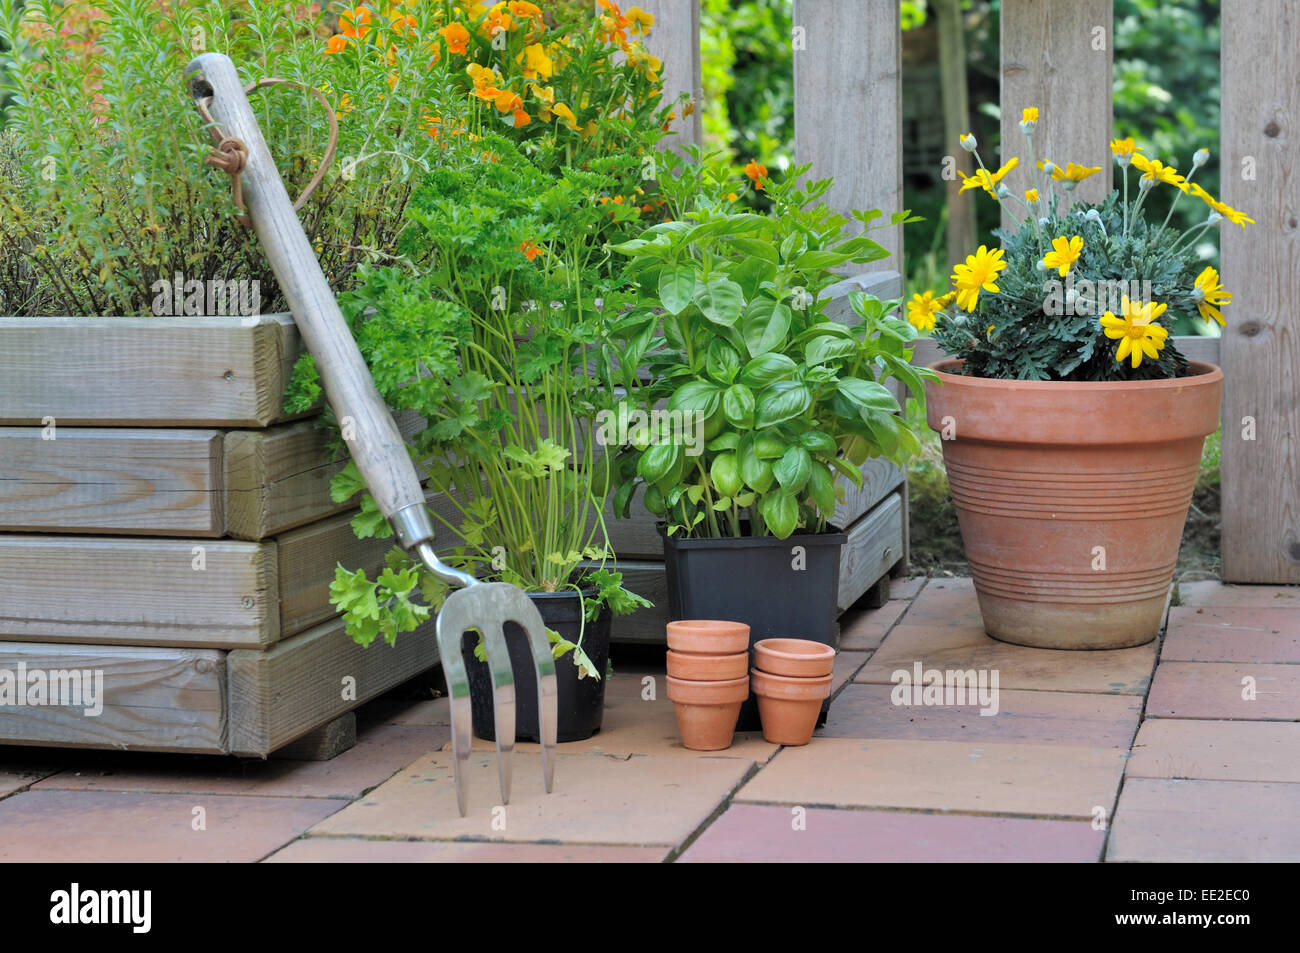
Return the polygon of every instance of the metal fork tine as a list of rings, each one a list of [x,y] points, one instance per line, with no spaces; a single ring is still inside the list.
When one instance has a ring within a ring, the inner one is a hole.
[[[463,654],[463,636],[466,628],[464,615],[458,612],[452,596],[436,619],[436,636],[448,688],[453,754],[454,778],[459,812],[462,817],[467,813],[468,760],[471,748],[471,733],[472,719],[467,670]]]
[[[552,791],[553,786],[558,725],[558,700],[557,681],[553,654],[545,633],[545,626],[531,601],[526,600],[536,618],[525,621],[516,619],[528,637],[536,675],[539,721],[539,729],[545,789],[548,794]]]
[[[497,616],[490,618],[480,616],[477,626],[484,638],[487,661],[493,684],[494,731],[497,754],[500,790],[503,804],[508,804],[511,791],[513,754],[516,730],[516,699],[513,672],[503,627],[504,619]],[[471,592],[481,587],[472,587]]]

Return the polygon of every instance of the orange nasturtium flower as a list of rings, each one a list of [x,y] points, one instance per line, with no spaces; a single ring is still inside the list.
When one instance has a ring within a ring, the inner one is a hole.
[[[539,27],[543,26],[542,11],[536,4],[522,0],[510,0],[507,5],[509,13],[514,17],[520,19],[533,19]]]
[[[744,168],[744,173],[753,183],[756,190],[762,190],[764,187],[769,174],[765,166],[752,159]]]
[[[439,29],[438,32],[447,43],[449,52],[455,54],[466,54],[470,35],[465,25],[454,22]]]
[[[563,103],[555,103],[552,109],[553,113],[564,121],[569,127],[575,131],[579,129],[575,116],[571,109]]]
[[[529,261],[533,261],[537,257],[542,254],[542,249],[532,239],[528,239],[519,246],[522,251]]]
[[[513,19],[506,10],[506,3],[499,3],[490,9],[487,17],[482,26],[483,32],[489,37],[494,37],[499,33],[511,30]]]
[[[358,6],[354,9],[342,11],[339,18],[339,30],[346,37],[354,39],[364,39],[370,29],[371,15],[369,9],[363,6]]]

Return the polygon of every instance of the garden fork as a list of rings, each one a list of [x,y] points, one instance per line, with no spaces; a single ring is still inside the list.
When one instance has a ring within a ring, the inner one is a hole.
[[[371,493],[402,547],[442,580],[459,588],[448,596],[436,619],[436,636],[448,686],[457,802],[462,817],[466,814],[467,776],[472,721],[463,648],[465,632],[476,629],[482,634],[492,681],[499,780],[503,804],[509,801],[515,729],[515,685],[503,627],[507,620],[521,626],[528,638],[536,671],[543,771],[546,791],[552,791],[558,720],[555,664],[540,613],[520,589],[505,583],[486,583],[440,562],[433,548],[434,530],[417,472],[386,404],[378,392],[301,225],[264,140],[233,62],[223,54],[208,53],[195,58],[186,69],[188,88],[201,115],[211,124],[218,151],[209,161],[232,175],[236,203],[245,207],[309,352],[313,355],[328,400],[342,426],[344,439]],[[333,153],[336,125],[331,111],[331,139],[325,161]]]

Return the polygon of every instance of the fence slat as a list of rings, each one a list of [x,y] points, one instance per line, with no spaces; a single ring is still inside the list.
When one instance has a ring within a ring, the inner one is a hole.
[[[670,127],[672,134],[665,141],[670,148],[679,151],[686,145],[699,145],[702,140],[701,108],[702,98],[700,40],[700,0],[640,0],[640,7],[654,16],[655,21],[644,44],[650,53],[663,61],[664,103],[669,102],[683,92],[689,93],[695,105],[694,114],[684,119],[679,114]]]
[[[1223,283],[1234,294],[1221,347],[1225,383],[1222,452],[1222,574],[1227,581],[1257,583],[1300,583],[1300,322],[1295,305],[1300,298],[1300,162],[1296,149],[1300,126],[1300,1],[1280,0],[1264,5],[1242,0],[1225,0],[1222,13],[1222,190],[1225,203],[1244,210],[1258,223],[1244,230],[1226,221],[1221,225]]]
[[[828,204],[846,216],[850,210],[880,208],[886,215],[902,209],[901,62],[900,6],[890,2],[845,2],[841,0],[795,0],[793,37],[796,163],[811,163],[812,178],[834,177],[836,183],[827,196]],[[902,228],[889,228],[872,235],[894,256],[867,266],[872,270],[901,270]]]
[[[1067,4],[1040,0],[1003,0],[1001,11],[1001,127],[1002,161],[1018,155],[1023,167],[1008,180],[1019,194],[1030,187],[1029,156],[1019,125],[1023,107],[1039,107],[1042,118],[1033,138],[1038,160],[1049,159],[1063,167],[1068,162],[1100,168],[1101,172],[1080,183],[1071,197],[1077,200],[1099,202],[1111,191],[1113,163],[1109,148],[1112,126],[1112,38],[1113,0],[1072,0]]]

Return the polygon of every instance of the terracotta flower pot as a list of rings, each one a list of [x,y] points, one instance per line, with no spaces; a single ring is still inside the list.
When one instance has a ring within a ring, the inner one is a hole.
[[[750,672],[753,691],[757,697],[764,738],[771,743],[793,746],[806,745],[811,739],[822,703],[831,692],[832,674],[811,678],[774,675],[754,669]]]
[[[723,655],[748,652],[750,628],[744,623],[716,620],[681,620],[667,623],[667,643],[669,649],[682,654]]]
[[[927,384],[928,424],[940,432],[949,482],[987,634],[997,639],[1023,645],[1063,649],[1111,649],[1145,644],[1158,635],[1206,434],[1218,427],[1223,374],[1215,365],[1192,362],[1187,377],[1152,381],[1098,382],[1013,381],[960,376],[958,360],[932,364],[942,384]]]
[[[669,650],[667,654],[667,674],[677,679],[693,681],[712,681],[731,680],[745,676],[749,668],[749,658],[746,652],[723,655],[696,655],[684,654]]]
[[[775,638],[757,641],[754,646],[754,667],[763,673],[804,678],[815,678],[831,674],[836,653],[834,649],[822,643],[808,640],[788,638]]]
[[[729,747],[732,741],[741,704],[748,697],[750,681],[747,677],[716,681],[689,681],[667,676],[667,696],[674,704],[679,730],[685,747],[694,750],[720,750]]]

